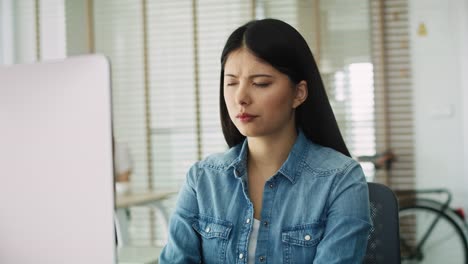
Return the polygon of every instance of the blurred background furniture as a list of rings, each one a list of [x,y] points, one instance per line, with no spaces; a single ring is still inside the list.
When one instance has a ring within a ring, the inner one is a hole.
[[[131,193],[120,195],[116,195],[116,205],[115,220],[117,244],[118,260],[118,264],[156,264],[160,254],[162,247],[152,246],[144,246],[144,247],[132,245],[129,243],[130,237],[128,228],[130,219],[128,217],[127,211],[130,207],[139,206],[146,206],[152,208],[160,220],[157,224],[161,227],[163,235],[167,236],[169,219],[170,214],[167,209],[163,204],[164,201],[170,198],[178,192],[171,190],[168,191],[162,192]]]
[[[128,229],[129,225],[129,219],[126,210],[135,206],[146,206],[152,208],[159,217],[160,221],[159,223],[163,230],[163,232],[166,236],[168,229],[169,217],[170,215],[166,207],[161,203],[178,193],[174,190],[164,191],[165,192],[157,191],[153,191],[141,193],[130,193],[116,196],[116,225],[118,245],[121,247],[129,245],[129,233]]]

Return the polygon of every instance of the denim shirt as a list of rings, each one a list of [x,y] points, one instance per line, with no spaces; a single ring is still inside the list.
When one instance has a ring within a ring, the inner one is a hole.
[[[255,259],[255,263],[348,263],[361,263],[365,254],[368,235],[371,225],[367,185],[362,169],[356,161],[334,150],[315,144],[307,139],[303,133],[299,132],[297,139],[285,163],[265,184]],[[180,191],[175,211],[170,220],[168,242],[160,256],[159,263],[247,263],[249,235],[252,229],[254,213],[253,205],[248,196],[247,161],[248,144],[246,139],[243,144],[234,147],[223,154],[212,155],[190,167],[185,183]]]

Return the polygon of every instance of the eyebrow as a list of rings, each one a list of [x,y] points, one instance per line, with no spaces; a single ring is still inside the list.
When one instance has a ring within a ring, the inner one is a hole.
[[[251,78],[264,77],[274,78],[273,77],[272,75],[264,74],[254,74],[247,77]],[[233,74],[225,74],[225,76],[230,77],[232,77],[237,78],[237,76]]]

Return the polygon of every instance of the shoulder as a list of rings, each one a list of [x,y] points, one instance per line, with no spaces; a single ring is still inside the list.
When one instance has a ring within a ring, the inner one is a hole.
[[[309,142],[309,151],[304,160],[312,174],[317,177],[321,177],[323,185],[322,187],[327,190],[328,195],[327,203],[329,207],[332,204],[342,203],[343,206],[351,208],[366,208],[349,203],[359,200],[361,205],[367,203],[368,199],[368,190],[366,178],[360,164],[355,160],[333,149]],[[337,197],[343,197],[337,201]]]
[[[327,182],[329,187],[331,197],[336,197],[341,193],[347,190],[354,190],[352,195],[357,195],[359,193],[367,197],[367,187],[366,178],[360,164],[355,160],[333,149],[310,142],[308,155],[305,158],[308,169],[317,177],[323,177],[327,179],[325,182]],[[335,198],[331,198],[332,201]]]
[[[223,181],[227,179],[226,177],[219,177],[223,175],[229,174],[230,169],[234,163],[238,162],[239,158],[240,148],[236,146],[222,153],[212,154],[201,160],[194,163],[189,169],[187,175],[186,180],[191,187],[199,189],[200,185],[204,186],[211,183],[219,181]]]
[[[307,151],[303,160],[304,160],[305,166],[316,175],[328,175],[345,174],[351,170],[355,167],[359,167],[359,163],[353,159],[331,148],[322,146],[314,143],[309,140],[308,139],[307,143]]]
[[[239,158],[241,147],[241,145],[239,145],[231,148],[224,152],[212,154],[199,161],[195,162],[190,168],[188,172],[188,177],[192,179],[192,181],[197,182],[200,175],[204,174],[204,172],[211,171],[226,171],[233,164],[239,161],[240,157]]]
[[[205,169],[211,169],[224,170],[230,167],[233,163],[237,162],[240,158],[240,153],[242,145],[243,144],[239,144],[239,145],[233,147],[224,152],[212,154],[203,159],[197,163],[198,168]]]

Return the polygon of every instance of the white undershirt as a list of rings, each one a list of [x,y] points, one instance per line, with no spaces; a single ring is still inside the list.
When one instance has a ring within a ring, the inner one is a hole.
[[[254,220],[251,233],[250,235],[248,247],[248,264],[254,264],[255,262],[255,254],[257,243],[258,234],[260,225],[260,221],[256,219],[254,219]]]

